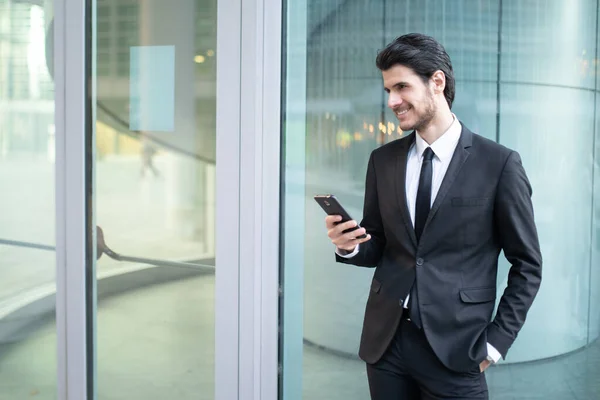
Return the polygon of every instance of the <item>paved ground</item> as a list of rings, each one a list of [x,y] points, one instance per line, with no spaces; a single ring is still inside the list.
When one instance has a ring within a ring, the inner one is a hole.
[[[206,275],[127,292],[101,301],[98,313],[98,400],[208,400],[214,397],[214,276]],[[559,359],[521,365],[493,367],[486,374],[492,400],[594,400],[600,398],[600,342],[590,348]],[[27,340],[0,346],[0,399],[15,400],[55,400],[55,330],[53,321],[49,321]],[[368,389],[363,362],[340,357],[306,345],[303,356],[303,394],[284,400],[368,400]]]

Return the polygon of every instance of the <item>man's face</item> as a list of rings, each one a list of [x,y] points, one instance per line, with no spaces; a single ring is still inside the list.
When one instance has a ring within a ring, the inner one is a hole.
[[[434,94],[432,82],[425,84],[421,78],[410,68],[402,65],[396,65],[385,71],[382,71],[383,80],[385,89],[388,94],[388,107],[393,110],[399,121],[400,128],[404,131],[418,130],[420,131],[425,130],[435,116],[437,110],[437,106],[434,99]]]

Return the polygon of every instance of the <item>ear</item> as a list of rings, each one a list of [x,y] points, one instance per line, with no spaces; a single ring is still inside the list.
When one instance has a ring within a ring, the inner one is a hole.
[[[435,94],[443,93],[446,84],[445,75],[441,70],[437,70],[432,76],[430,80],[432,83],[432,88]]]

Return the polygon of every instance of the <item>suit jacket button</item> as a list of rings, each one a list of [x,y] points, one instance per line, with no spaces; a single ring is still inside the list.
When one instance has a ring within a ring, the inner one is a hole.
[[[421,258],[418,258],[416,264],[417,262],[417,266],[422,266],[424,262],[425,261]]]

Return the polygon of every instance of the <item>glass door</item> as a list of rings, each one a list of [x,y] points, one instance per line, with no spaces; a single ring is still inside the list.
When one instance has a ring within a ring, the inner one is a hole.
[[[94,216],[97,228],[97,259],[96,266],[97,304],[96,315],[97,393],[99,399],[213,399],[215,383],[215,213],[217,8],[217,0],[179,0],[176,5],[160,0],[98,0],[95,5],[95,164],[95,202]]]
[[[279,110],[279,63],[263,61],[279,59],[280,10],[277,1],[249,1],[229,0],[180,0],[175,5],[159,0],[0,0],[0,161],[0,180],[8,188],[1,197],[0,250],[4,284],[0,286],[0,397],[72,400],[115,399],[274,399],[277,391],[278,220]],[[263,141],[265,131],[275,139]]]

